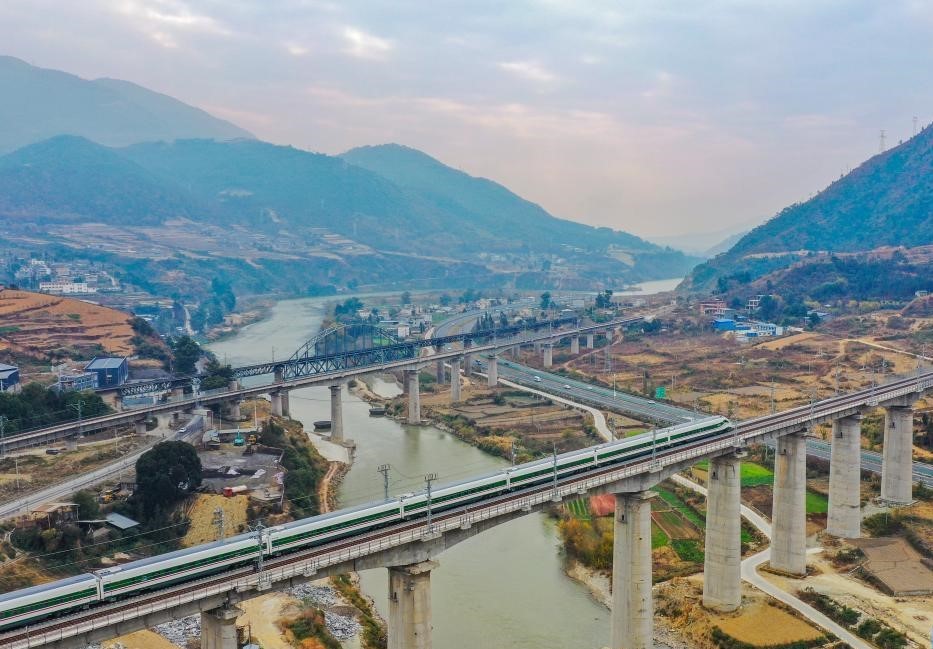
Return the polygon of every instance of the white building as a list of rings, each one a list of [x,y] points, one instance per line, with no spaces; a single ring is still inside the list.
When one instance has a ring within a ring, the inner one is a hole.
[[[86,282],[77,283],[71,282],[56,282],[40,282],[39,287],[39,291],[54,294],[61,294],[65,295],[74,294],[87,294],[96,293],[97,289],[88,285]]]

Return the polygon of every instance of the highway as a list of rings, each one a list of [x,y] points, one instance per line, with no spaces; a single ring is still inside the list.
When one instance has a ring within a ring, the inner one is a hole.
[[[660,425],[672,425],[707,415],[669,404],[579,381],[505,360],[500,358],[498,362],[498,375],[503,378],[523,386],[534,388],[543,392],[607,410],[631,416],[636,419],[651,421]],[[437,326],[437,331],[446,335],[458,331],[474,322],[483,311],[475,311],[456,316]],[[861,453],[861,469],[880,475],[882,468],[882,454],[874,451],[864,449]],[[913,462],[913,480],[933,489],[933,465],[920,462]],[[830,444],[817,439],[807,438],[807,455],[828,461],[830,457]]]

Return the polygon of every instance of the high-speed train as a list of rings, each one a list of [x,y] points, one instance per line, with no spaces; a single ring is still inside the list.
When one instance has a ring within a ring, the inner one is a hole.
[[[428,501],[426,492],[417,492],[390,500],[337,511],[268,528],[260,534],[245,534],[29,588],[0,595],[0,631],[35,623],[69,612],[119,600],[233,568],[257,563],[260,557],[271,558],[405,521],[426,517]],[[464,506],[493,496],[553,482],[556,471],[558,479],[602,467],[624,464],[682,447],[728,435],[733,429],[732,423],[722,416],[703,419],[559,455],[511,467],[505,470],[433,489],[431,495],[431,514]]]

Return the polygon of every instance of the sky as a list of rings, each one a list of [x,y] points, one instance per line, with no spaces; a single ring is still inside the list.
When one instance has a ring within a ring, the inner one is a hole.
[[[912,135],[914,115],[922,126],[933,119],[933,2],[917,0],[681,0],[548,0],[468,1],[344,0],[6,0],[0,4],[0,53],[89,78],[122,78],[170,95],[239,124],[264,140],[334,154],[359,145],[396,142],[420,149],[454,167],[495,180],[558,216],[651,237],[740,230],[761,222],[793,202],[802,201],[878,151],[882,128],[889,146]]]

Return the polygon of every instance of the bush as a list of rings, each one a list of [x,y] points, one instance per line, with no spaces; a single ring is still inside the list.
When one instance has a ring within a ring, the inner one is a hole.
[[[900,531],[903,527],[901,517],[898,512],[890,513],[886,512],[882,512],[865,518],[863,521],[863,528],[875,537],[892,535]]]

